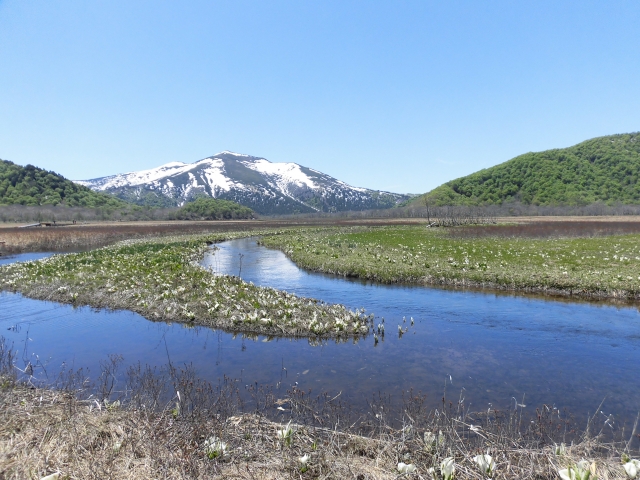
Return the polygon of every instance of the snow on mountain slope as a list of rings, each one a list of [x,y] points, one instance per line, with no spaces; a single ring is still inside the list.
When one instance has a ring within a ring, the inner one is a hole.
[[[263,158],[225,151],[190,164],[172,162],[152,169],[75,182],[97,191],[111,193],[126,200],[141,204],[170,206],[180,205],[200,195],[231,200],[247,206],[262,214],[307,213],[317,211],[334,211],[388,208],[409,198],[403,195],[354,187],[318,171],[293,163],[273,163]]]

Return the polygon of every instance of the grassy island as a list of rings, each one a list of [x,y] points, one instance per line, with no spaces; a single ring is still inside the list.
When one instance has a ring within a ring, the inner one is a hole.
[[[258,287],[237,277],[215,275],[198,264],[211,243],[248,234],[243,232],[200,236],[174,237],[146,240],[130,240],[87,252],[59,255],[38,261],[11,264],[0,268],[0,289],[18,292],[32,298],[100,308],[125,309],[139,313],[149,319],[182,322],[192,325],[201,325],[233,331],[279,336],[327,338],[345,338],[367,334],[371,320],[361,312],[351,311],[340,305],[330,305],[269,288]]]
[[[294,230],[278,235],[265,236],[261,241],[266,246],[280,249],[300,266],[314,271],[362,278],[385,283],[404,282],[421,284],[489,288],[591,298],[611,298],[633,300],[640,298],[640,234],[591,237],[562,237],[540,238],[491,236],[473,236],[474,227],[459,227],[452,229],[430,229],[423,226],[391,226],[387,227],[359,227]]]

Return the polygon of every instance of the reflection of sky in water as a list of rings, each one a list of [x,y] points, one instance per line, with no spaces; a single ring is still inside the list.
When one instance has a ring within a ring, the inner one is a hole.
[[[0,266],[6,264],[12,263],[16,261],[25,261],[36,260],[47,257],[53,254],[44,252],[30,252],[28,253],[24,253],[17,255],[4,255],[0,256]]]
[[[365,400],[381,391],[398,397],[410,387],[427,393],[432,407],[438,405],[449,374],[454,382],[447,382],[447,394],[456,399],[461,392],[473,409],[484,409],[489,401],[498,406],[508,406],[514,396],[528,405],[553,404],[579,414],[594,411],[606,395],[604,411],[634,416],[640,406],[640,386],[637,381],[640,356],[640,318],[637,309],[579,303],[560,302],[520,297],[405,286],[382,286],[301,271],[279,251],[267,250],[246,239],[220,244],[214,255],[208,255],[204,264],[216,272],[238,275],[242,258],[242,277],[260,285],[267,285],[323,300],[364,308],[386,319],[387,336],[376,348],[372,338],[336,345],[333,341],[314,348],[305,341],[281,339],[255,341],[208,329],[150,322],[131,312],[105,312],[29,300],[13,294],[0,294],[0,331],[22,351],[28,344],[27,360],[35,353],[48,362],[48,370],[56,373],[62,361],[95,370],[108,353],[121,353],[127,363],[141,362],[159,365],[167,362],[167,351],[174,364],[193,363],[200,376],[216,382],[223,374],[242,379],[242,383],[282,384],[283,389],[296,382],[315,391],[343,392],[343,396],[363,405]],[[415,325],[399,340],[396,329],[403,316],[415,318]]]

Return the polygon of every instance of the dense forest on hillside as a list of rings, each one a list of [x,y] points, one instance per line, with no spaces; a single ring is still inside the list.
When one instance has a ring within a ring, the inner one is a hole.
[[[109,195],[95,192],[88,188],[75,183],[54,172],[48,171],[31,165],[21,166],[5,160],[0,160],[0,205],[24,205],[28,206],[47,205],[64,205],[70,207],[107,208],[123,208],[129,206],[126,202]]]
[[[246,219],[254,217],[254,213],[250,208],[243,206],[231,201],[202,197],[187,203],[171,216],[176,219],[187,220],[212,220],[235,219]]]
[[[524,154],[501,164],[446,183],[415,200],[412,204],[449,205],[493,205],[507,203],[548,206],[559,205],[587,205],[599,202],[611,205],[616,203],[629,204],[640,204],[640,132],[595,138],[568,148]]]

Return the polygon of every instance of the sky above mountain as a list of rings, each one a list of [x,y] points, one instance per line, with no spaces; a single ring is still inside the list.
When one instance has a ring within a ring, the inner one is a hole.
[[[295,162],[321,171],[353,185],[396,192],[424,192],[448,180],[503,162],[524,152],[569,146],[592,137],[640,130],[640,54],[640,2],[560,1],[518,2],[507,1],[387,2],[338,0],[294,1],[66,1],[29,2],[0,0],[0,158],[50,169],[76,180],[156,167],[167,162],[194,162],[224,149],[267,158],[274,162]]]

